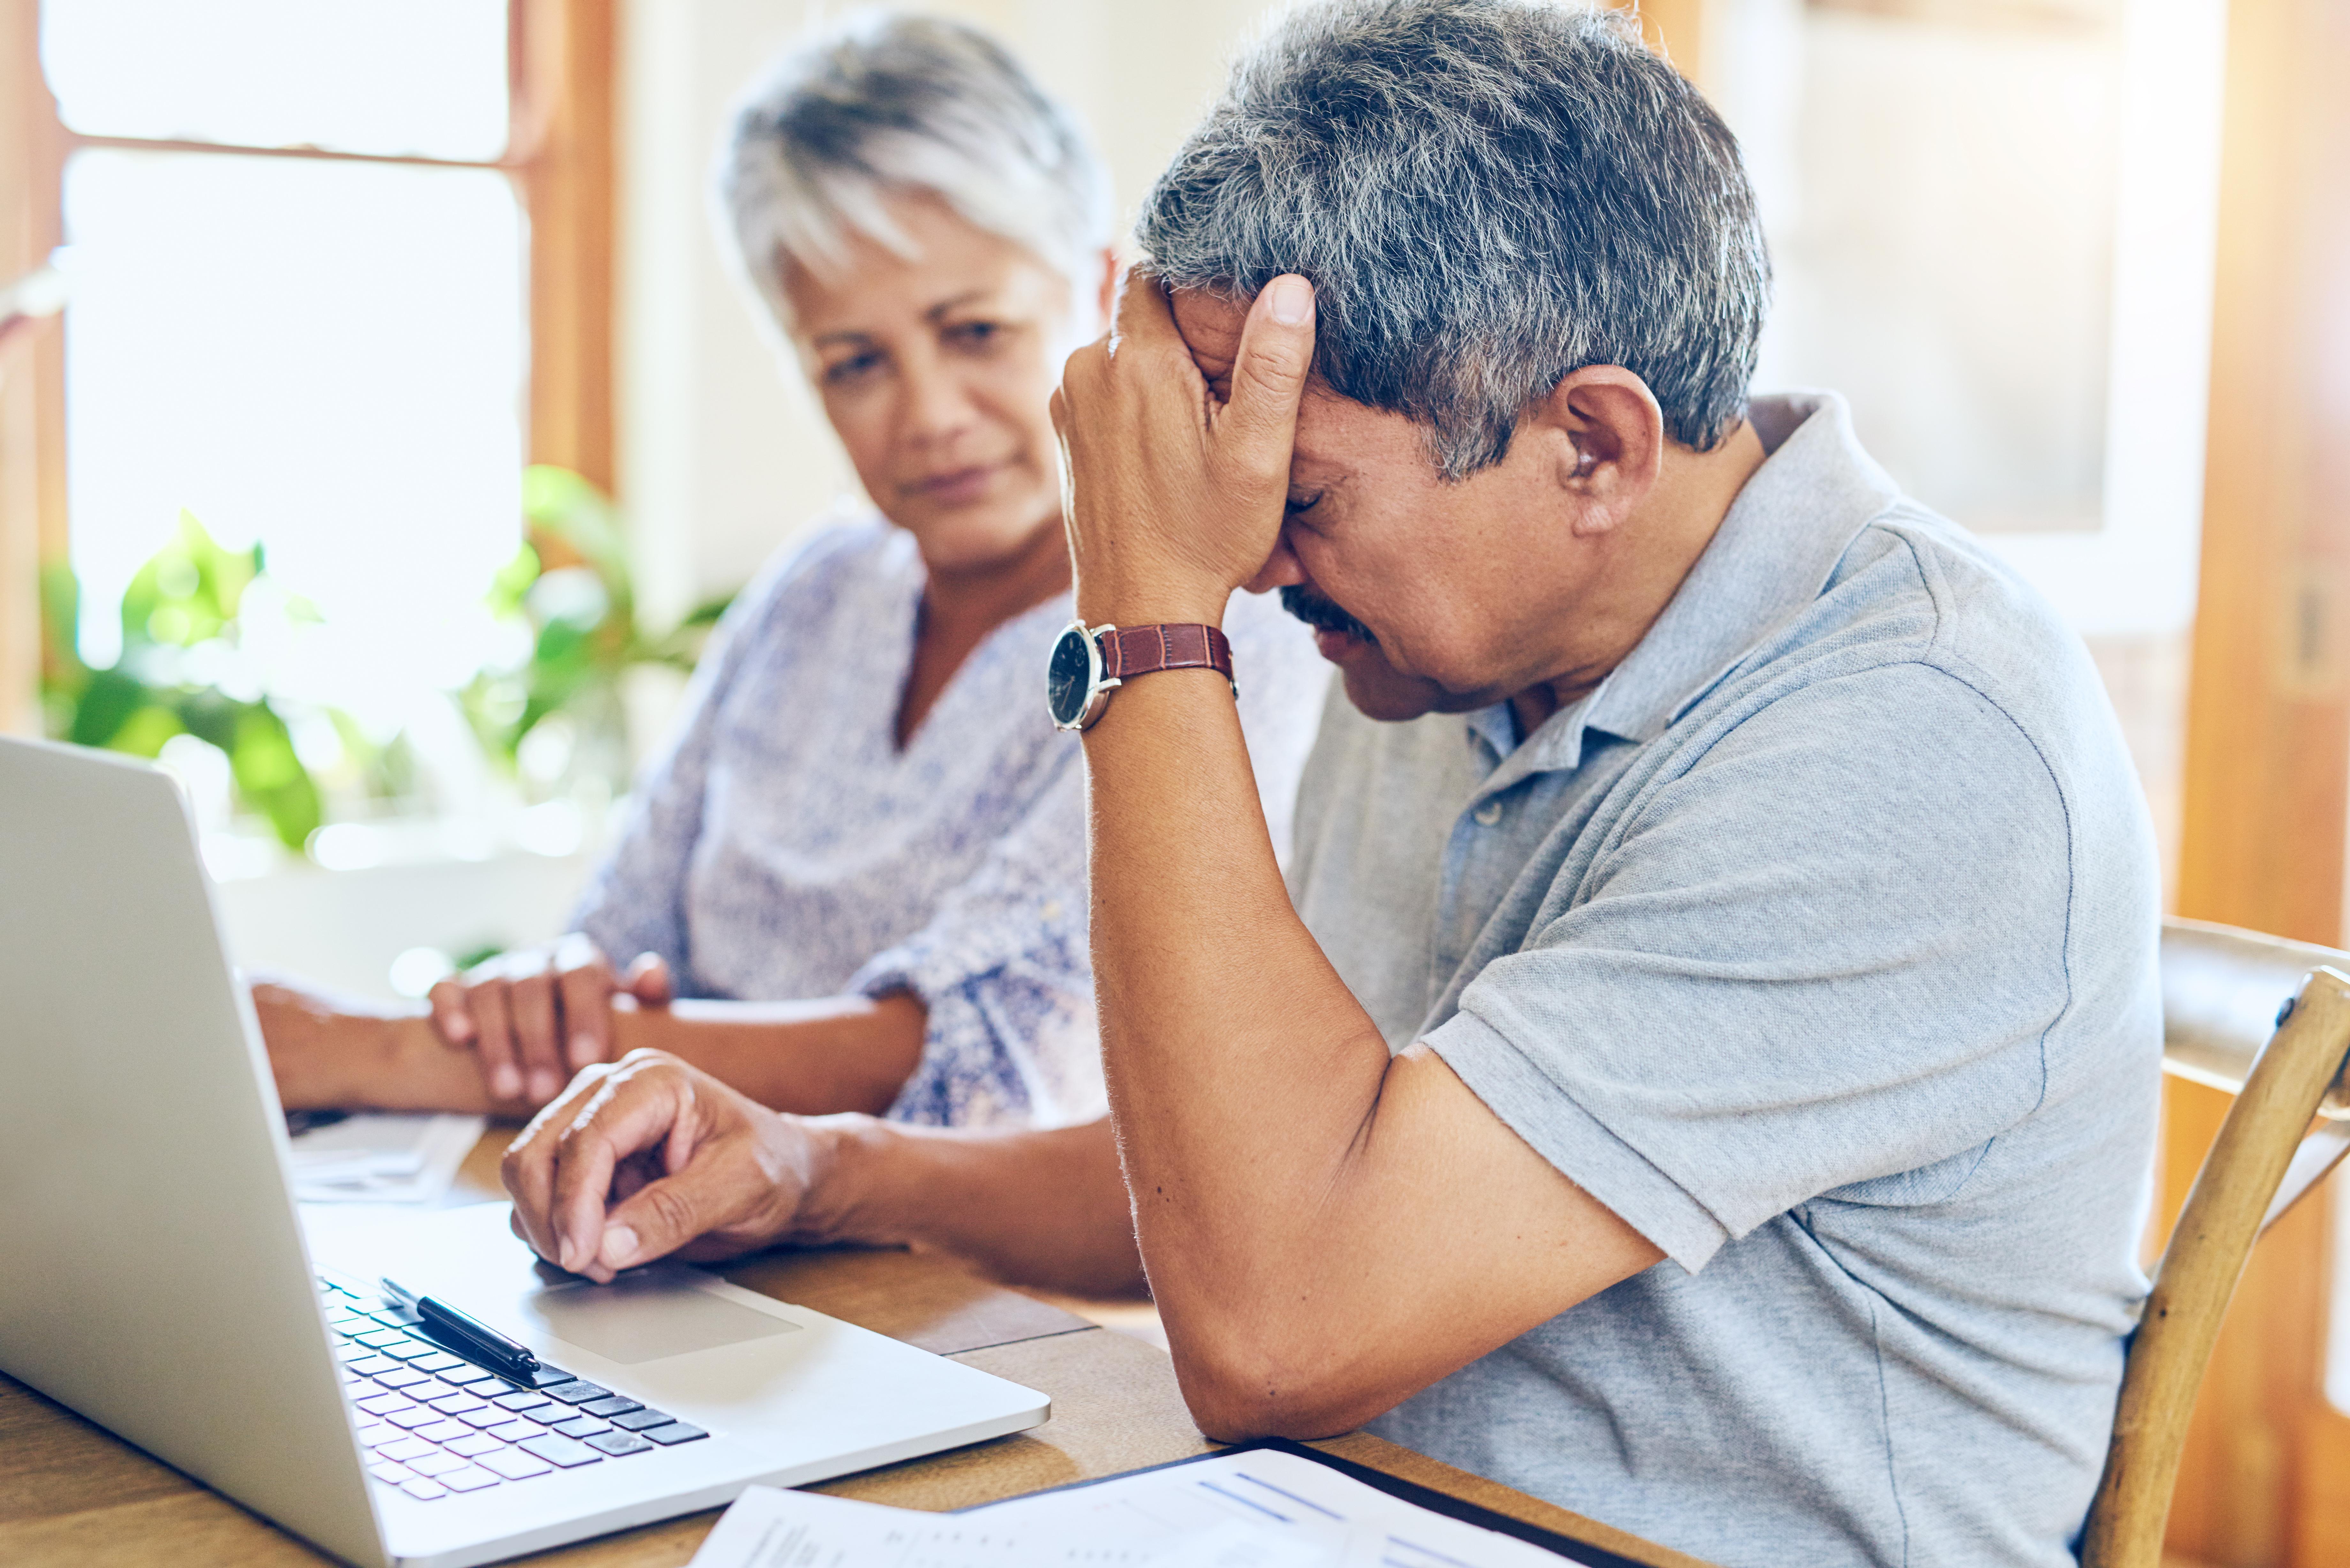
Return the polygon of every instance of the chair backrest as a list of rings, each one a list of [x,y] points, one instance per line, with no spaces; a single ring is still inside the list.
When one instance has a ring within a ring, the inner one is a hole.
[[[2297,994],[2307,972],[2324,965],[2350,973],[2350,951],[2270,936],[2224,925],[2172,918],[2163,921],[2160,958],[2165,1031],[2165,1071],[2236,1094],[2272,1034],[2282,1002]],[[2350,1101],[2329,1096],[2328,1108],[2350,1112]]]
[[[2166,1020],[2166,1071],[2237,1092],[2167,1245],[2130,1348],[2105,1472],[2089,1515],[2081,1553],[2085,1568],[2159,1568],[2165,1523],[2193,1401],[2230,1298],[2260,1233],[2350,1151],[2350,1095],[2343,1077],[2350,1049],[2350,954],[2197,922],[2169,921],[2164,932],[2162,960]],[[2308,1130],[2321,1114],[2330,1119],[2314,1136]]]

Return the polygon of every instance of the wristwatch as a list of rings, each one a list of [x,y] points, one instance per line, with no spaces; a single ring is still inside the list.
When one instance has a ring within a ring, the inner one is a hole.
[[[1229,641],[1218,628],[1202,624],[1156,624],[1120,628],[1107,624],[1087,628],[1080,619],[1065,629],[1052,649],[1047,673],[1047,704],[1055,727],[1069,731],[1086,730],[1099,719],[1113,691],[1129,678],[1165,670],[1205,667],[1221,672],[1237,695]]]

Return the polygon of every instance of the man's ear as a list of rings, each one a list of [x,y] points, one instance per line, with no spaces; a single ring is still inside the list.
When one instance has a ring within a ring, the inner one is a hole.
[[[1529,410],[1521,423],[1520,439],[1533,437],[1552,466],[1555,481],[1575,503],[1575,533],[1595,534],[1610,531],[1630,514],[1654,486],[1661,471],[1666,439],[1660,407],[1642,379],[1619,366],[1592,366],[1570,373]]]

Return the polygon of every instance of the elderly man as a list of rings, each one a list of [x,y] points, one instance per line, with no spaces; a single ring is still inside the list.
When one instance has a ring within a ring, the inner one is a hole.
[[[2158,1060],[2155,857],[2130,768],[2089,661],[2046,607],[1961,533],[1898,494],[1829,396],[1747,399],[1768,269],[1735,144],[1700,97],[1609,16],[1523,0],[1358,0],[1295,12],[1248,60],[1146,202],[1139,232],[1155,270],[1128,283],[1113,337],[1070,361],[1060,402],[1082,619],[1055,654],[1054,705],[1084,732],[1091,784],[1095,958],[1108,1088],[1139,1248],[1192,1412],[1210,1434],[1326,1433],[1357,1425],[1690,1552],[1735,1563],[2065,1563],[2097,1477],[2135,1303]],[[524,1226],[551,1252],[602,1274],[707,1228],[734,1246],[787,1232],[806,1177],[773,1126],[706,1105],[685,1069],[649,1060],[574,1090],[513,1161]],[[1297,858],[1285,890],[1253,785],[1214,618],[1241,585],[1280,589],[1345,673],[1300,796]],[[611,1164],[679,1132],[661,1180],[612,1210]]]

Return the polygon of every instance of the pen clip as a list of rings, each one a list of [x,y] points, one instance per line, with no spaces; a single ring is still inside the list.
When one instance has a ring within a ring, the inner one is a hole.
[[[504,1366],[526,1372],[537,1370],[541,1365],[532,1350],[453,1307],[432,1298],[420,1298],[415,1305],[426,1327],[441,1337],[454,1339]]]

